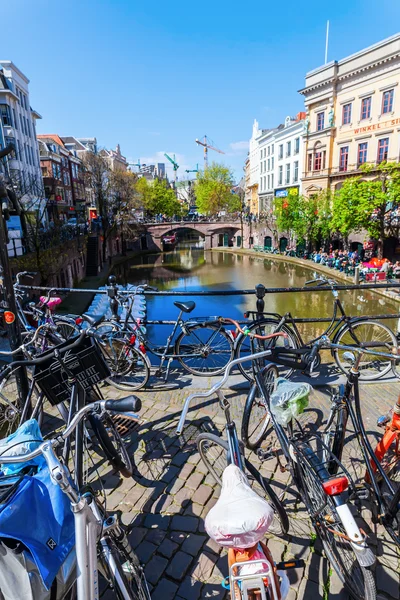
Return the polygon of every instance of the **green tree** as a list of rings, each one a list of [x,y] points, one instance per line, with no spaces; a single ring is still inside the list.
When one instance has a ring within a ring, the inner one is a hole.
[[[214,162],[203,171],[198,171],[195,186],[196,202],[199,212],[203,214],[215,214],[224,210],[231,212],[241,210],[240,201],[237,195],[232,194],[233,180],[233,172],[227,167]]]
[[[351,232],[355,232],[365,230],[370,237],[378,241],[378,255],[381,259],[383,252],[383,245],[385,238],[398,234],[397,213],[400,195],[400,169],[398,163],[388,163],[384,162],[377,167],[366,165],[363,170],[368,175],[376,175],[375,179],[366,181],[360,176],[346,180],[333,201],[332,227],[341,233],[346,241]]]
[[[173,189],[169,187],[166,181],[157,179],[150,183],[144,178],[140,178],[136,185],[136,189],[144,208],[150,216],[161,214],[170,217],[176,215],[180,216],[182,211],[182,207]]]

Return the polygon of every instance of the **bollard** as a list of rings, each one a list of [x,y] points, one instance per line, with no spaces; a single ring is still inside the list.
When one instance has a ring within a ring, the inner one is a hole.
[[[360,276],[360,267],[358,264],[357,266],[355,266],[354,278],[354,282],[357,286],[359,284]]]
[[[264,311],[265,302],[264,299],[266,293],[266,289],[264,285],[263,284],[259,284],[255,286],[256,295],[257,299],[256,304],[256,308],[258,315],[256,317],[261,318]]]

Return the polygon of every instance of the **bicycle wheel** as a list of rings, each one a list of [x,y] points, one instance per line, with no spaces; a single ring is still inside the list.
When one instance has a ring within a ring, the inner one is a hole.
[[[132,476],[133,470],[132,464],[129,453],[125,444],[121,437],[115,424],[111,416],[107,413],[103,413],[101,417],[92,414],[88,416],[92,428],[104,454],[113,467],[119,471],[123,476],[128,478]]]
[[[326,494],[323,488],[316,469],[307,460],[304,451],[297,452],[298,459],[296,463],[301,482],[300,492],[309,514],[316,532],[320,538],[328,559],[340,579],[348,591],[355,600],[376,600],[376,589],[374,577],[370,569],[359,564],[356,554],[350,542],[332,497]],[[301,443],[302,448],[308,448],[314,456],[312,448],[306,443]]]
[[[79,328],[75,325],[71,323],[58,318],[53,318],[55,324],[57,328],[57,332],[61,338],[65,341],[71,338],[79,333]]]
[[[264,439],[270,420],[268,410],[263,399],[257,383],[254,382],[247,397],[243,413],[241,432],[241,438],[246,447],[252,450],[257,449]],[[269,364],[263,371],[263,376],[269,396],[274,390],[275,386],[275,382],[279,375],[278,368],[273,364]]]
[[[383,457],[381,463],[396,493],[400,485],[400,450],[398,438],[395,438]],[[400,547],[400,506],[399,509],[395,515],[391,519],[388,517],[383,524],[395,543]],[[379,484],[386,511],[389,507],[394,496],[382,478],[380,479]]]
[[[389,359],[381,358],[368,353],[368,349],[373,350],[378,352],[393,353],[394,350],[397,356],[398,343],[394,334],[388,327],[377,321],[357,321],[357,322],[346,325],[334,339],[334,343],[365,349],[359,369],[360,376],[360,380],[374,380],[383,376],[392,369],[392,361]],[[346,351],[335,349],[333,353],[336,362],[339,368],[346,374],[347,374],[352,365],[352,360],[346,357]]]
[[[241,335],[236,339],[235,350],[235,358],[241,358],[266,349],[269,347],[284,347],[284,342],[282,337],[273,338],[272,340],[258,340],[246,335]],[[295,333],[285,324],[278,328],[279,321],[272,319],[264,319],[259,322],[255,322],[248,327],[250,333],[257,333],[261,335],[268,335],[277,331],[281,331],[287,334],[287,343],[289,348],[298,348],[299,346]],[[260,369],[265,365],[269,364],[268,357],[259,360],[257,364],[248,361],[238,365],[239,370],[248,381],[253,381],[255,368]],[[289,378],[294,371],[288,367],[277,365],[279,369],[279,374],[283,377]]]
[[[141,351],[133,346],[120,334],[116,333],[103,338],[104,344],[99,344],[104,356],[105,360],[111,371],[111,376],[106,380],[111,384],[118,389],[129,391],[139,390],[147,385],[150,375],[150,368],[148,359]]]
[[[222,486],[222,475],[225,468],[230,462],[228,443],[216,435],[208,433],[201,433],[198,437],[196,441],[199,453],[203,462],[218,485]],[[277,535],[283,535],[288,532],[289,524],[289,520],[286,512],[279,499],[274,491],[266,480],[248,460],[244,457],[245,472],[251,487],[258,495],[266,499],[271,505],[274,511],[274,518],[269,531]]]
[[[150,593],[143,569],[136,554],[132,549],[125,533],[119,537],[111,533],[102,539],[99,544],[100,571],[110,586],[118,600],[151,600]]]
[[[21,394],[18,387],[18,374],[22,369],[22,367],[18,367],[0,381],[0,438],[3,439],[15,431],[21,425],[26,399]],[[31,401],[31,410],[33,414],[41,426],[43,416],[42,403],[43,399],[43,395],[37,385],[33,383],[32,374],[26,369],[29,388],[32,388]],[[30,418],[29,410],[26,417]]]
[[[197,324],[186,328],[188,333],[182,332],[176,340],[175,349],[175,354],[182,365],[188,372],[199,376],[216,375],[220,374],[224,371],[226,366],[233,358],[233,341],[227,332],[219,326]]]

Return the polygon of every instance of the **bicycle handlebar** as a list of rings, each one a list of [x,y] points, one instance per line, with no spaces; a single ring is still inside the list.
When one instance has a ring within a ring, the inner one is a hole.
[[[24,272],[21,272],[17,273],[16,278],[16,284],[14,285],[20,285],[20,278],[23,277],[28,277],[32,279],[36,276],[36,272],[22,271]]]
[[[186,398],[176,431],[177,435],[180,435],[184,426],[188,410],[193,399],[198,398],[206,398],[212,395],[222,387],[227,380],[232,369],[237,365],[247,361],[251,361],[271,355],[271,349],[269,349],[264,351],[243,357],[238,358],[231,361],[226,366],[223,378],[218,382],[209,390],[205,392],[200,392],[192,394]]]
[[[244,331],[236,320],[230,318],[224,317],[218,317],[217,321],[221,323],[230,323],[234,325],[239,332],[247,336],[254,338],[263,340],[267,340],[272,339],[276,337],[283,337],[287,340],[288,336],[285,332],[277,332],[266,335],[261,335],[253,333],[246,329]]]
[[[0,456],[0,463],[4,464],[29,462],[43,453],[43,449],[49,446],[56,447],[61,444],[62,440],[67,439],[74,431],[79,423],[85,416],[88,412],[100,413],[104,410],[110,410],[116,413],[123,413],[135,411],[138,399],[135,396],[131,399],[117,400],[113,401],[109,400],[103,400],[92,403],[79,410],[61,435],[52,439],[42,442],[36,449],[29,453],[21,455],[4,456]],[[139,419],[139,415],[134,415],[135,418]]]

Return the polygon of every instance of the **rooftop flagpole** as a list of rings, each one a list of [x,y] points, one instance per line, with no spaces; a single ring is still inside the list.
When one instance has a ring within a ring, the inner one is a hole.
[[[326,33],[326,37],[325,54],[325,64],[327,64],[328,60],[328,51],[329,33],[329,19],[327,22]]]

